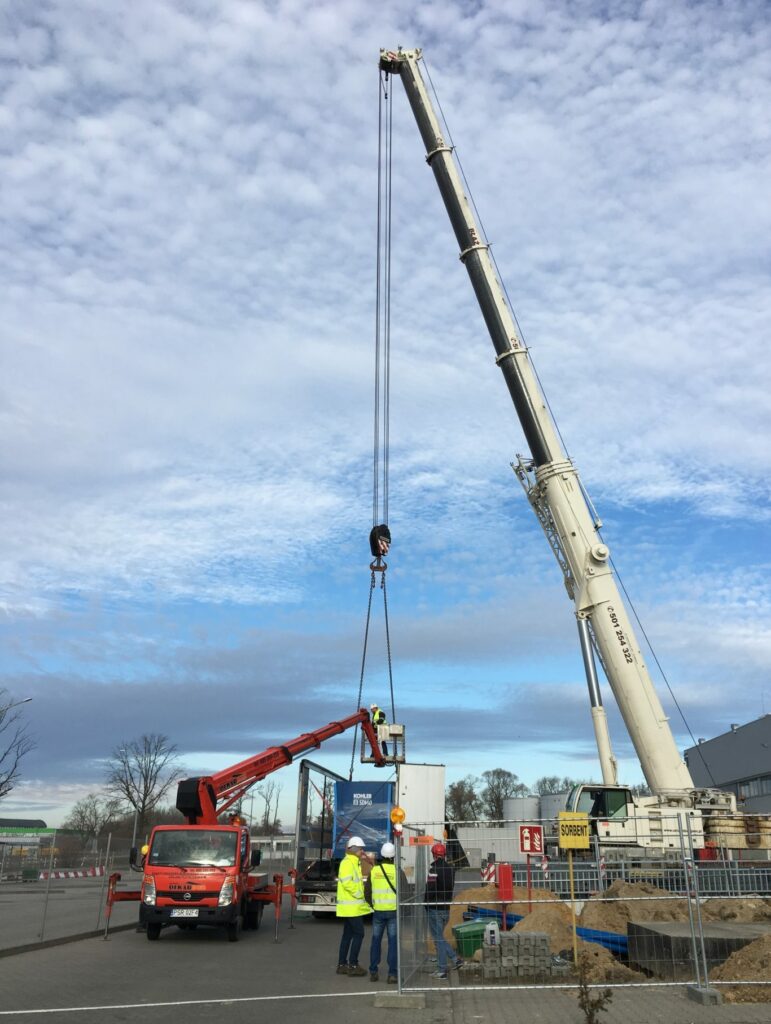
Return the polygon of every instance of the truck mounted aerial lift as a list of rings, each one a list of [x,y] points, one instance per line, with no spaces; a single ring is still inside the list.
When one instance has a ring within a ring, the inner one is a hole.
[[[238,941],[241,929],[258,929],[265,903],[273,903],[278,914],[283,893],[295,894],[293,885],[283,886],[283,875],[275,875],[271,886],[266,874],[253,871],[260,864],[260,851],[252,850],[248,825],[236,812],[223,824],[222,815],[239,803],[251,786],[347,729],[362,726],[362,759],[381,768],[403,755],[403,727],[388,726],[392,755],[385,755],[368,710],[361,708],[356,713],[313,732],[305,733],[283,745],[274,746],[213,775],[183,780],[178,784],[176,807],[186,819],[186,824],[156,826],[140,854],[135,848],[131,853],[132,868],[144,871],[139,892],[118,892],[116,887],[121,875],[112,875],[108,889],[108,915],[113,902],[124,900],[140,900],[139,920],[150,941],[159,939],[162,928],[175,924],[188,931],[201,925],[224,927],[230,941]]]
[[[609,550],[598,534],[601,524],[589,502],[576,469],[564,449],[496,271],[489,248],[463,185],[462,177],[420,70],[421,49],[380,52],[380,72],[401,79],[460,249],[460,259],[468,273],[530,451],[529,457],[518,456],[515,470],[562,571],[566,590],[574,605],[590,695],[591,711],[604,784],[576,787],[569,796],[567,810],[588,811],[597,834],[610,844],[663,848],[679,845],[678,828],[668,831],[665,818],[677,818],[691,833],[695,847],[703,844],[705,832],[714,831],[713,845],[726,845],[725,833],[733,833],[736,846],[766,844],[768,836],[753,840],[749,828],[744,839],[738,836],[735,796],[718,790],[696,788],[678,748],[642,655],[611,567]],[[601,663],[651,791],[652,797],[633,797],[629,789],[619,785],[594,663],[595,652]]]

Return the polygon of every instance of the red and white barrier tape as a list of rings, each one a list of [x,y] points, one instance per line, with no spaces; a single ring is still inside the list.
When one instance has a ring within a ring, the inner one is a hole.
[[[54,870],[50,872],[51,879],[65,879],[102,877],[105,873],[105,866],[82,869],[70,869]],[[49,871],[41,871],[38,876],[39,880],[47,880],[49,877]]]

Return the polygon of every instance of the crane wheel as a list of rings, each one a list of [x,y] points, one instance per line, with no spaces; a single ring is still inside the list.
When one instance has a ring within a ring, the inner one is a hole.
[[[161,932],[161,925],[158,923],[148,923],[146,929],[147,939],[151,941],[155,941],[159,939]]]

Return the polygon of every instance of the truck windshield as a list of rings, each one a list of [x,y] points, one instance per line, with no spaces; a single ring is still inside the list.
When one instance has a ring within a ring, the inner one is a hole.
[[[236,862],[236,832],[193,828],[188,829],[179,828],[157,831],[154,835],[147,862],[153,866],[210,866],[225,867],[234,866]]]

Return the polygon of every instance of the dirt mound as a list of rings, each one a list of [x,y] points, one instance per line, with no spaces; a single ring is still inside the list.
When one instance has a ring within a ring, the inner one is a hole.
[[[688,900],[673,896],[665,890],[646,883],[630,883],[616,880],[601,894],[596,894],[586,901],[579,922],[580,927],[626,934],[628,921],[688,921]]]
[[[570,908],[561,903],[550,903],[547,905],[535,906],[532,912],[528,914],[514,926],[514,931],[521,932],[540,932],[549,934],[551,954],[555,954],[564,949],[572,949],[572,931]]]
[[[582,958],[586,968],[587,981],[591,984],[644,982],[647,978],[643,974],[630,969],[618,961],[608,949],[596,943],[586,942],[578,939],[578,950],[579,962]]]
[[[501,910],[498,887],[494,885],[482,885],[482,886],[458,888],[453,898],[453,904],[450,908],[449,922],[445,930],[445,937],[452,941],[452,927],[463,922],[463,915],[469,905],[475,905],[491,910]],[[507,905],[507,913],[519,915],[528,914],[528,891],[526,887],[513,886],[513,900],[522,902],[513,902]],[[549,889],[532,890],[532,903],[535,910],[539,903],[556,901],[558,897]]]
[[[771,921],[771,900],[757,895],[749,895],[744,897],[730,898],[714,898],[706,900],[701,907],[702,919],[708,921],[719,921],[758,922]]]
[[[710,981],[743,981],[762,980],[771,983],[771,935],[764,935],[735,952],[722,964],[710,972]],[[771,1002],[771,984],[762,985],[718,986],[719,990],[726,1002],[737,1003],[752,1003]]]

